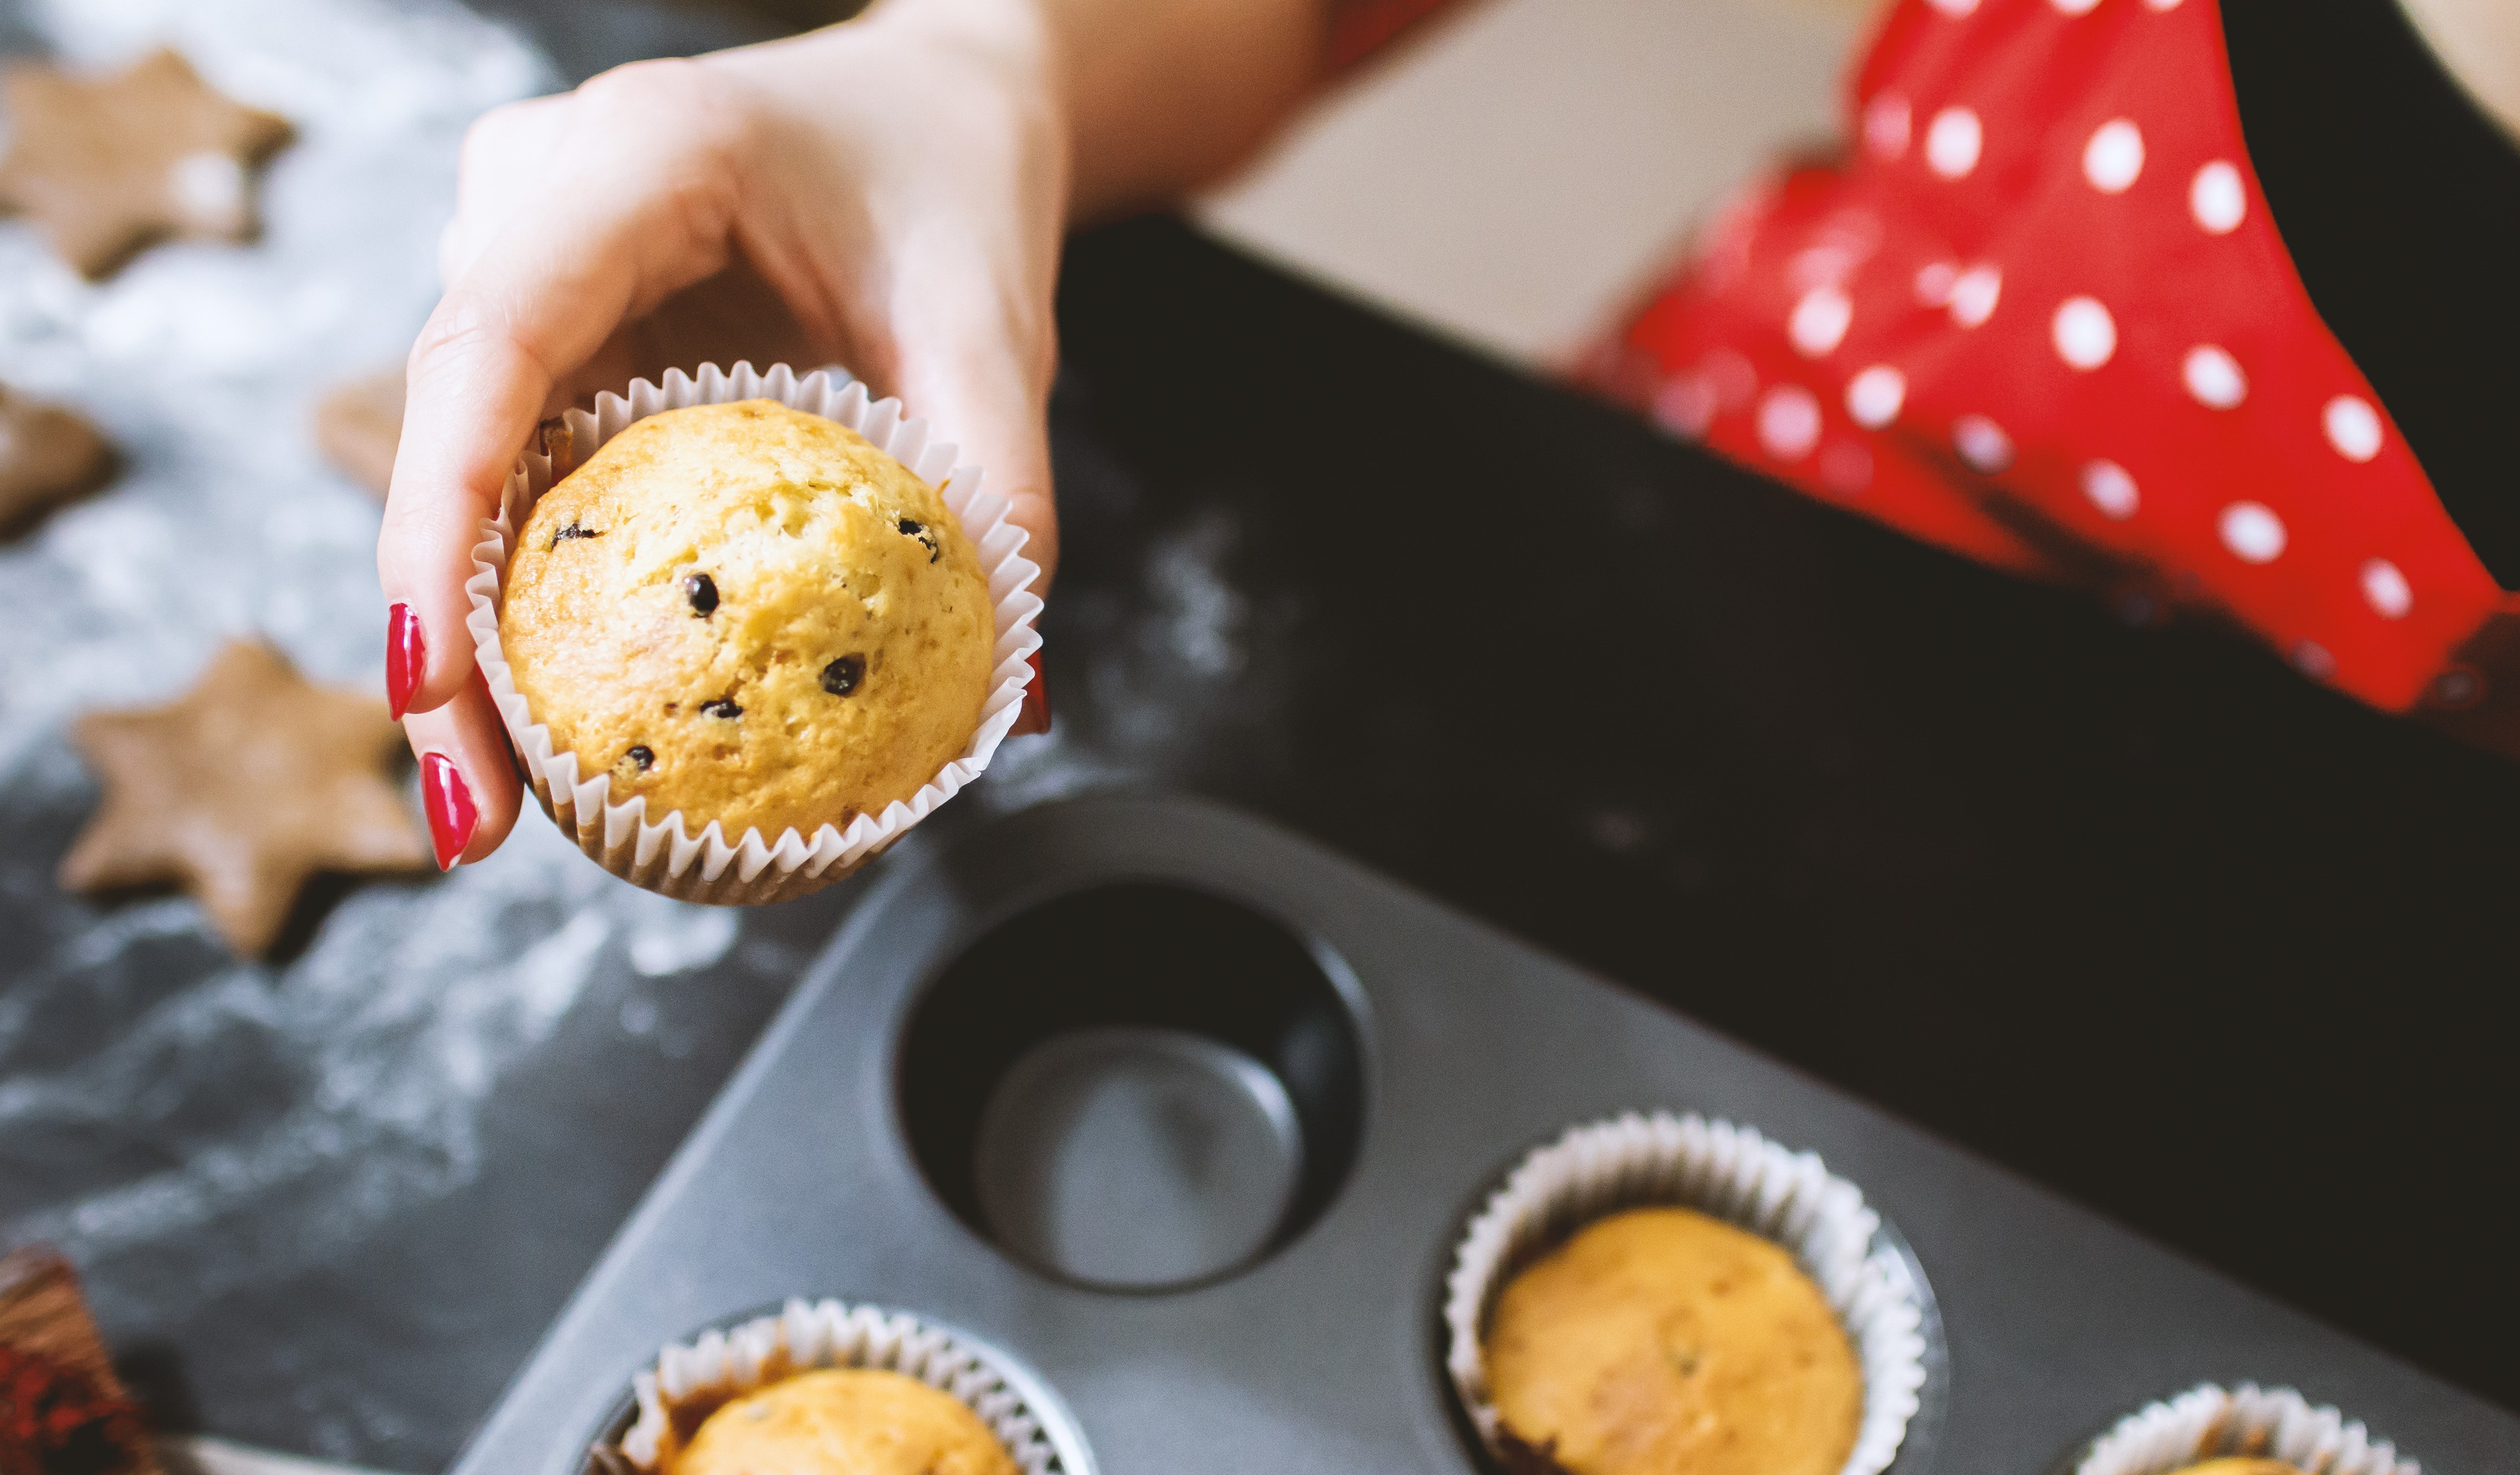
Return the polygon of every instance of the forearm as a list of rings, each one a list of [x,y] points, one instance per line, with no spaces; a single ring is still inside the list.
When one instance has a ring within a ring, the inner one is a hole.
[[[1004,50],[1010,66],[1037,80],[1046,121],[1064,138],[1069,168],[1069,215],[1084,220],[1168,200],[1220,176],[1249,156],[1322,82],[1327,68],[1329,0],[883,0],[858,24],[940,27],[979,37]]]

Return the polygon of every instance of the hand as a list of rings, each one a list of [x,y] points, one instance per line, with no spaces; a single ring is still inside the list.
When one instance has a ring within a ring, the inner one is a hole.
[[[1067,149],[1038,12],[1021,0],[921,0],[795,39],[691,60],[639,64],[598,76],[573,93],[503,107],[477,120],[465,142],[457,215],[440,244],[445,294],[410,353],[405,425],[378,550],[382,583],[390,604],[389,686],[418,755],[441,867],[488,855],[512,828],[521,798],[502,724],[474,668],[465,591],[481,519],[494,515],[510,469],[540,420],[599,389],[701,361],[843,365],[956,439],[1032,536],[1028,552],[1049,572],[1058,553],[1044,418],[1056,358],[1052,298],[1067,196]]]

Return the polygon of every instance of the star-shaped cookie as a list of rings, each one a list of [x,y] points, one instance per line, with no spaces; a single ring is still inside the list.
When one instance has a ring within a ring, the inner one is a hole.
[[[428,869],[432,850],[381,768],[402,739],[379,697],[312,686],[266,645],[233,641],[218,652],[194,690],[166,707],[87,713],[75,725],[72,738],[104,782],[106,799],[60,867],[61,884],[80,892],[174,882],[198,896],[218,930],[241,956],[260,955],[277,939],[303,883],[317,872],[372,872]]]
[[[30,400],[0,385],[0,538],[30,525],[44,511],[102,484],[113,460],[110,445],[92,424],[66,408]]]
[[[319,401],[314,414],[314,434],[319,449],[332,464],[382,499],[386,495],[401,431],[406,391],[404,372],[397,367],[338,384]]]
[[[159,49],[116,75],[77,76],[42,65],[19,63],[0,72],[0,101],[7,112],[7,152],[0,156],[0,205],[30,215],[61,257],[90,279],[104,276],[151,241],[165,237],[243,241],[256,231],[248,172],[286,143],[292,130],[286,119],[237,104],[208,87],[178,53]]]

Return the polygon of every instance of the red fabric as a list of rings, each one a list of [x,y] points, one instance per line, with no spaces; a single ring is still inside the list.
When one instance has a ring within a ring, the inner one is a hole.
[[[2505,599],[2450,518],[2373,390],[2316,312],[2271,218],[2247,156],[2214,0],[1901,0],[1852,80],[1846,110],[1853,154],[1842,165],[1799,170],[1757,191],[1716,223],[1695,262],[1595,359],[1598,374],[1677,432],[1818,496],[1951,549],[2033,576],[2144,586],[2165,602],[2221,609],[2315,677],[2387,710],[2408,709]]]

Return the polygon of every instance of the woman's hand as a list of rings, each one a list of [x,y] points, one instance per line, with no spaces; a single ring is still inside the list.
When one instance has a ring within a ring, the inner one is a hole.
[[[1068,198],[1068,148],[1040,8],[1024,0],[926,0],[796,39],[688,61],[640,64],[601,75],[573,93],[508,106],[482,116],[465,141],[458,213],[440,245],[446,292],[409,356],[406,419],[378,554],[390,612],[387,693],[422,762],[426,803],[442,867],[487,855],[510,831],[521,797],[502,725],[475,669],[464,593],[481,519],[494,515],[508,472],[540,420],[639,375],[709,361],[843,365],[956,438],[1031,535],[1029,554],[1049,571],[1058,552],[1044,420],[1056,356],[1051,299]]]

